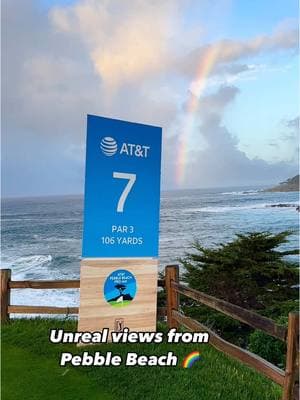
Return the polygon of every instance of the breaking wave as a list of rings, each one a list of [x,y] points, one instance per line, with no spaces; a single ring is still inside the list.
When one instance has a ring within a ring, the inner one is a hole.
[[[25,272],[27,270],[31,270],[32,268],[39,267],[52,261],[52,256],[50,255],[33,255],[29,256],[24,256],[11,258],[7,257],[6,259],[2,260],[2,264],[4,264],[7,266],[14,267],[14,270],[21,269]]]
[[[243,191],[239,191],[223,192],[220,194],[224,195],[237,195],[241,196],[252,195],[262,192],[262,190],[247,190]]]
[[[194,208],[189,208],[184,210],[185,213],[195,213],[199,212],[218,213],[222,213],[243,210],[259,209],[270,208],[278,208],[283,210],[286,209],[295,208],[299,207],[299,204],[292,202],[286,202],[284,203],[261,203],[244,205],[234,206],[213,206]]]

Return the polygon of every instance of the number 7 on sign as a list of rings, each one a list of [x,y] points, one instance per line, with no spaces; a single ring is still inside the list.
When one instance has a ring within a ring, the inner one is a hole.
[[[124,205],[128,195],[132,188],[136,180],[136,174],[117,172],[113,172],[113,178],[121,179],[125,179],[129,180],[121,195],[118,202],[117,208],[117,212],[123,212],[124,210]]]

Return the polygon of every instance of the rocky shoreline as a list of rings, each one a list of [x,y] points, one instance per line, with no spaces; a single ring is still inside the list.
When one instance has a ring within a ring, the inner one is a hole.
[[[299,191],[299,175],[297,175],[292,178],[287,179],[286,181],[282,182],[278,185],[274,187],[265,189],[264,192],[284,192]]]

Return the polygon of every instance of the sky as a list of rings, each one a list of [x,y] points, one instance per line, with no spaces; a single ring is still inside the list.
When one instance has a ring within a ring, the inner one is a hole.
[[[84,182],[86,115],[93,114],[163,127],[162,189],[201,188],[274,184],[298,174],[299,87],[298,28],[298,0],[163,0],[2,0],[1,18],[2,64],[1,122],[2,128],[2,197],[77,194],[83,193]]]

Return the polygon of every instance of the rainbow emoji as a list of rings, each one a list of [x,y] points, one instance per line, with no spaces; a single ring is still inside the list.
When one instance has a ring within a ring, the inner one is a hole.
[[[200,360],[200,353],[198,351],[194,351],[192,352],[186,356],[182,364],[183,368],[191,368],[194,363],[199,360]]]

